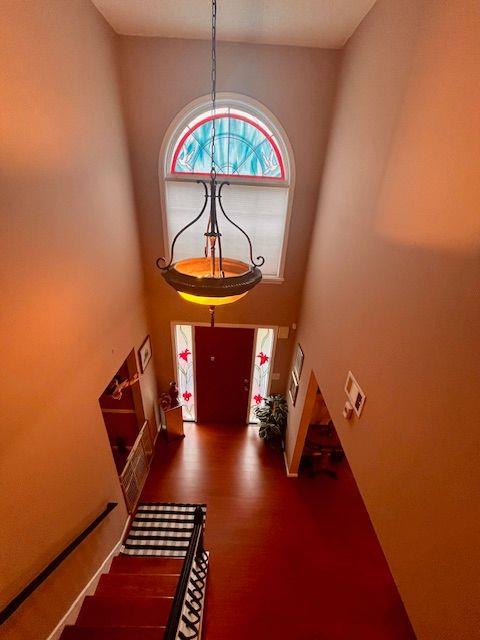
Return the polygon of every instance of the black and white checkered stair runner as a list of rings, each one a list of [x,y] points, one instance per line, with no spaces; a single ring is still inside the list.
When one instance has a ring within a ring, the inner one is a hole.
[[[144,556],[185,557],[194,525],[194,514],[196,507],[200,506],[206,518],[206,504],[154,503],[141,503],[138,508],[126,539],[120,553],[127,555]]]

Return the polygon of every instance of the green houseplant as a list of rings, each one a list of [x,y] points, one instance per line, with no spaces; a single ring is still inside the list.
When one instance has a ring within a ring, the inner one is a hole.
[[[259,436],[267,441],[282,438],[286,427],[288,409],[286,400],[284,396],[280,394],[275,394],[267,397],[263,406],[256,409],[255,413],[260,422],[259,431]]]

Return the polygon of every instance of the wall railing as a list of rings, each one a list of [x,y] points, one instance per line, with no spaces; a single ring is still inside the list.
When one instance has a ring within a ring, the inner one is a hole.
[[[111,511],[116,508],[118,503],[107,503],[105,509],[62,551],[6,605],[0,612],[0,625],[4,623],[21,605],[79,545],[84,540],[89,536]]]

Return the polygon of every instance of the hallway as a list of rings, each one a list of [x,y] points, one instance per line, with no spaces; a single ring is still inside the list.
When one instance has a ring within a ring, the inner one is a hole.
[[[142,497],[142,501],[206,502],[208,506],[206,530],[206,547],[211,553],[204,633],[205,640],[271,639],[314,640],[403,640],[415,637],[348,466],[343,464],[336,481],[326,476],[286,478],[282,454],[267,447],[258,437],[256,428],[185,424],[186,439],[166,443],[161,437],[157,442],[157,451]]]

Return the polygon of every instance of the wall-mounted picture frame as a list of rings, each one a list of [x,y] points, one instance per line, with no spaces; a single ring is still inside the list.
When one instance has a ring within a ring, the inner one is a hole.
[[[292,370],[290,374],[289,385],[288,390],[291,401],[294,406],[295,406],[296,401],[298,392],[299,383],[294,371]]]
[[[150,338],[149,334],[145,339],[140,348],[138,352],[141,373],[144,373],[146,368],[147,367],[152,355],[152,351]]]
[[[293,370],[295,374],[298,382],[300,380],[302,369],[303,368],[304,354],[300,344],[298,342],[296,350]]]

